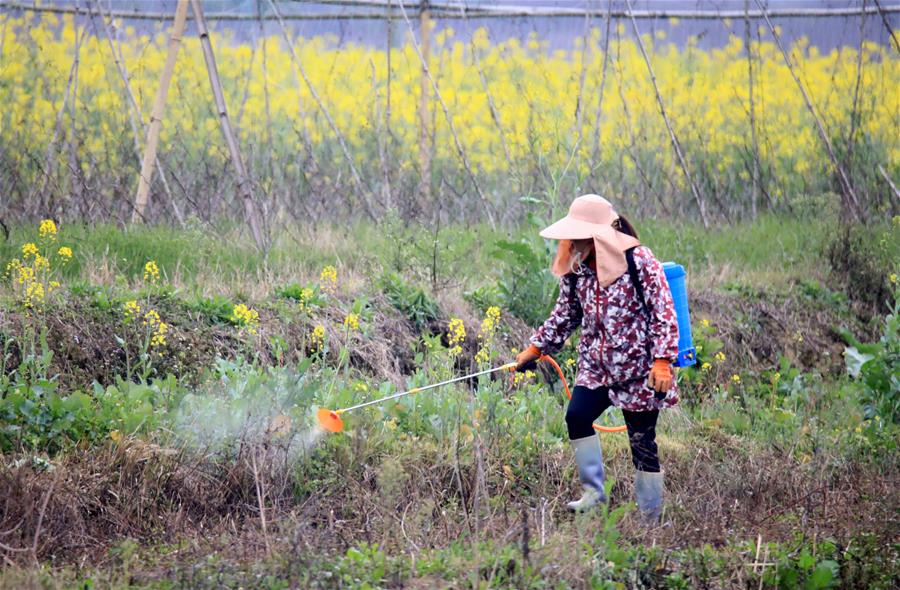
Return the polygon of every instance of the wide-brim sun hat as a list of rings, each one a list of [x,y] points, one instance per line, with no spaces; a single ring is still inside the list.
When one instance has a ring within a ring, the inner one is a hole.
[[[576,240],[589,239],[602,230],[609,227],[619,217],[609,202],[604,198],[595,194],[586,194],[575,199],[569,209],[568,215],[542,230],[540,236],[547,239],[566,240]]]

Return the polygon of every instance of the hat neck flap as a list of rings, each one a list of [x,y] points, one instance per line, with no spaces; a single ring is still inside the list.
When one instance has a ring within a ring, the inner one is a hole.
[[[640,241],[636,238],[621,232],[610,226],[599,228],[593,235],[597,276],[598,281],[601,287],[607,287],[625,273],[628,269],[625,251],[629,249],[640,245]]]

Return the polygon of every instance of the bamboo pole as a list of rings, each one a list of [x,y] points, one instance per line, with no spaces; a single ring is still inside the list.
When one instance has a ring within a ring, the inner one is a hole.
[[[199,0],[190,0],[198,31],[210,81],[220,121],[220,126],[234,166],[238,183],[238,189],[244,205],[245,212],[253,238],[257,246],[261,251],[265,251],[266,245],[262,232],[261,224],[253,197],[251,183],[242,161],[237,139],[231,126],[223,91],[219,77],[212,45],[207,27]]]
[[[645,48],[635,19],[631,15],[631,20],[637,43],[647,67],[661,114],[669,134],[676,156],[697,203],[703,227],[709,227],[709,222],[703,197],[691,175],[679,141],[667,114],[651,63]],[[629,16],[631,11],[631,0],[626,0],[626,4],[629,10]]]
[[[140,163],[142,159],[140,144],[141,131],[146,132],[146,126],[141,119],[140,110],[130,84],[127,69],[120,51],[113,42],[111,27],[106,20],[100,0],[94,0],[103,26],[104,33],[118,73],[123,85],[129,105],[128,111],[136,159]],[[162,163],[157,155],[155,165],[159,173],[160,179],[170,205],[180,226],[185,228],[185,221],[182,213],[175,200],[166,176]]]
[[[431,179],[431,157],[429,143],[428,125],[429,111],[428,106],[429,100],[428,63],[430,55],[430,21],[427,0],[422,0],[420,7],[419,21],[421,54],[422,64],[420,71],[419,124],[419,156],[421,181],[420,186],[420,193],[423,203],[428,203],[430,199]]]
[[[814,120],[819,134],[838,176],[842,191],[842,217],[845,222],[850,221],[854,216],[858,218],[861,213],[859,209],[859,201],[847,176],[837,157],[830,139],[808,93],[798,76],[791,60],[773,24],[759,0],[755,0],[762,13],[792,77],[800,90],[806,105]]]
[[[169,86],[171,81],[186,22],[188,0],[178,0],[175,13],[175,19],[169,41],[166,60],[153,106],[149,125],[147,131],[145,150],[140,173],[132,218],[132,224],[144,220],[144,212],[148,199],[149,193],[157,151],[159,136],[166,105]]]

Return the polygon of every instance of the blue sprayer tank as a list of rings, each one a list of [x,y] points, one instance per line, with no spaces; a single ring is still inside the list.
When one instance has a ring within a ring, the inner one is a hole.
[[[675,366],[680,367],[690,366],[696,364],[696,352],[693,344],[686,286],[686,274],[683,266],[673,262],[664,262],[663,268],[672,296],[676,313],[679,333],[678,345],[679,351]]]

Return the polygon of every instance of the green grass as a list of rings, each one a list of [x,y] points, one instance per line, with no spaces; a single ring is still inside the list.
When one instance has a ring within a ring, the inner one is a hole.
[[[486,227],[449,226],[433,234],[420,226],[362,224],[318,228],[315,237],[282,232],[265,258],[234,228],[211,233],[161,227],[61,226],[59,243],[73,246],[77,258],[66,271],[61,305],[84,304],[117,335],[122,334],[121,303],[135,296],[173,322],[172,341],[196,347],[196,334],[230,343],[205,366],[181,366],[179,375],[62,387],[51,370],[40,315],[11,327],[31,326],[35,349],[0,374],[3,470],[48,486],[47,465],[67,465],[57,473],[89,472],[82,485],[108,475],[129,484],[108,495],[116,482],[100,483],[109,514],[137,502],[152,515],[92,539],[94,553],[108,557],[97,566],[72,566],[81,549],[64,546],[54,550],[62,561],[14,571],[0,585],[66,587],[91,578],[98,587],[141,587],[288,587],[287,579],[307,586],[373,588],[418,583],[428,587],[616,587],[641,584],[662,588],[725,587],[737,580],[766,587],[890,587],[897,549],[885,534],[885,488],[898,480],[896,394],[891,379],[897,347],[890,320],[879,319],[885,345],[859,348],[876,357],[871,383],[796,365],[791,342],[773,341],[784,360],[774,367],[730,351],[745,334],[735,332],[728,312],[694,332],[713,368],[683,371],[681,410],[666,413],[660,425],[660,447],[672,472],[671,527],[648,536],[629,515],[631,466],[625,437],[603,435],[614,501],[611,511],[579,521],[562,514],[560,502],[577,487],[565,430],[563,393],[540,379],[512,387],[506,378],[459,385],[348,413],[346,433],[317,439],[311,436],[317,407],[339,408],[473,370],[480,312],[466,306],[461,293],[474,288],[493,289],[509,279],[510,265],[493,254],[500,239],[526,244],[535,274],[544,267],[547,250],[532,226],[497,233]],[[831,239],[829,222],[767,217],[707,231],[699,225],[637,222],[644,241],[662,260],[676,260],[726,302],[771,305],[771,291],[795,284],[804,300],[830,320],[851,318],[852,308],[829,277],[825,247]],[[440,335],[421,332],[408,345],[413,369],[376,377],[360,359],[376,350],[392,361],[398,322],[424,327],[440,313],[466,316],[470,349],[460,358],[450,354]],[[339,292],[319,294],[314,318],[303,316],[295,297],[328,263],[338,266]],[[226,318],[237,301],[258,307],[268,321],[258,335],[238,331]],[[506,307],[492,362],[506,361],[528,331],[515,325]],[[305,354],[301,344],[313,322],[328,325],[327,355]],[[170,500],[198,494],[210,505],[185,521]],[[872,227],[880,253],[898,252],[897,228]],[[777,565],[762,575],[747,568],[762,532],[766,556]],[[293,446],[266,431],[274,415],[290,416]],[[168,284],[152,288],[142,283],[143,264],[156,260]],[[20,226],[0,249],[4,261],[35,231]],[[361,332],[351,334],[341,325],[346,312],[364,307]],[[162,533],[154,522],[192,523],[194,517],[206,527]],[[50,505],[44,538],[55,542],[59,516]],[[529,562],[524,558],[520,520],[529,519]],[[265,534],[258,516],[259,493],[271,518]],[[21,504],[37,514],[45,487]],[[196,539],[174,557],[166,544],[182,547],[179,535]],[[267,461],[260,481],[247,459]],[[539,530],[542,506],[549,531],[542,543]],[[88,495],[62,479],[59,491]],[[816,503],[826,487],[833,498],[827,506]],[[728,365],[712,357],[720,349],[729,351]],[[16,309],[4,287],[4,307]],[[28,333],[11,335],[27,345]]]
[[[230,285],[256,281],[265,276],[295,274],[313,278],[324,265],[335,264],[351,272],[369,274],[372,267],[401,273],[428,286],[462,282],[475,287],[495,268],[494,245],[498,239],[535,238],[539,227],[525,226],[496,233],[486,226],[446,226],[435,232],[426,227],[393,222],[376,225],[360,222],[351,225],[319,226],[314,237],[295,231],[279,231],[267,257],[260,254],[240,230],[232,227],[185,230],[162,226],[136,226],[125,229],[109,225],[63,224],[59,244],[72,245],[77,255],[63,273],[69,279],[95,272],[106,264],[113,274],[132,280],[142,277],[145,261],[156,260],[164,274],[188,286],[198,278]],[[708,230],[697,224],[654,219],[635,222],[642,239],[660,259],[678,261],[694,274],[726,267],[739,274],[758,273],[796,277],[816,270],[821,266],[824,247],[830,234],[831,221],[764,216],[754,222],[725,225]],[[12,229],[10,240],[0,245],[0,262],[18,256],[21,243],[35,240],[35,227],[19,226]],[[895,233],[888,242],[890,251],[900,256],[900,242]]]

